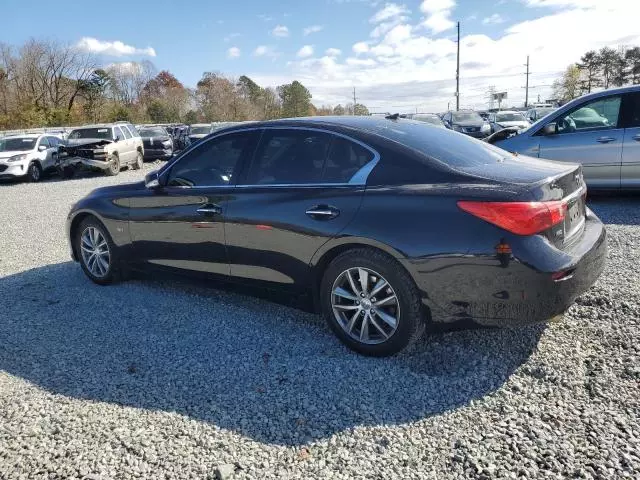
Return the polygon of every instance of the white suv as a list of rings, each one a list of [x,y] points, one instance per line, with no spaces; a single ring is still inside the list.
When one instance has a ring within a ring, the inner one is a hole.
[[[117,175],[122,167],[129,166],[134,169],[142,168],[144,151],[143,142],[138,132],[133,125],[125,122],[118,122],[111,124],[104,124],[79,127],[71,131],[68,137],[64,152],[60,157],[57,166],[64,176],[69,176],[72,172],[69,167],[76,168],[82,166],[92,169],[100,169],[108,175]]]
[[[0,138],[0,179],[6,179],[25,178],[32,182],[38,182],[42,177],[44,172],[54,169],[59,147],[62,142],[60,138],[53,135],[43,134],[26,134],[22,135]]]

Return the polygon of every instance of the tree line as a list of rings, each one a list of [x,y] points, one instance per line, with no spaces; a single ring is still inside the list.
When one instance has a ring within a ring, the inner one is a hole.
[[[226,121],[258,120],[315,115],[369,115],[368,109],[362,104],[352,104],[316,107],[311,103],[312,95],[306,87],[298,81],[276,87],[262,87],[245,75],[236,78],[212,71],[205,72],[194,88],[185,87],[169,70],[158,71],[151,61],[117,63],[108,65],[100,65],[95,56],[71,46],[49,41],[32,39],[17,48],[0,42],[0,129],[74,125],[125,120],[137,123],[190,123]]]
[[[569,66],[559,79],[553,82],[553,97],[563,103],[599,88],[607,88],[632,84],[640,84],[640,47],[614,49],[606,46],[597,51],[588,51],[581,57],[580,61]]]

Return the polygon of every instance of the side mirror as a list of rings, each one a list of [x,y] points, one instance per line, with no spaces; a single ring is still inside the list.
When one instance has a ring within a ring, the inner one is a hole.
[[[118,137],[114,137],[113,141],[117,143],[119,141]]]
[[[41,152],[47,150],[48,147],[44,145],[40,145],[37,150]]]
[[[151,172],[145,176],[145,187],[148,189],[154,189],[160,187],[160,185],[158,172],[157,170]]]
[[[557,133],[557,123],[555,122],[550,122],[543,127],[542,132],[545,135],[553,135]]]

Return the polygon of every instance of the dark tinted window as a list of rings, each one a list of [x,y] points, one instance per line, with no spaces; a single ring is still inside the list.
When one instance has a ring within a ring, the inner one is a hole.
[[[327,183],[347,183],[360,168],[372,160],[374,156],[372,152],[360,145],[341,137],[334,137],[329,156],[325,165],[322,177],[322,182]]]
[[[625,95],[623,101],[623,127],[630,128],[640,127],[640,93],[631,93]]]
[[[50,147],[50,145],[48,141],[47,137],[43,137],[40,139],[39,146],[44,146],[48,148]]]
[[[125,138],[124,135],[119,127],[114,127],[114,131],[115,137],[118,141],[122,141],[126,139]]]
[[[227,185],[231,183],[236,168],[244,152],[251,146],[253,135],[245,133],[236,133],[203,142],[200,146],[191,151],[178,161],[170,170],[168,185],[173,186],[212,186]]]
[[[322,181],[323,171],[333,136],[320,132],[300,130],[265,130],[261,142],[247,178],[247,184],[253,185],[318,183]]]

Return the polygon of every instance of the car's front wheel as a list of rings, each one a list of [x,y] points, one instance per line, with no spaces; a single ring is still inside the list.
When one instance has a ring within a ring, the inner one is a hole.
[[[365,248],[346,251],[335,258],[328,267],[322,280],[320,296],[324,315],[329,325],[338,338],[350,348],[362,354],[373,356],[388,356],[399,352],[418,339],[424,331],[425,327],[418,290],[410,276],[396,260],[380,251]]]
[[[115,176],[119,174],[120,172],[121,167],[119,157],[118,155],[114,154],[112,159],[108,167],[105,171],[106,175],[109,176]]]
[[[39,163],[34,161],[29,166],[27,172],[27,177],[30,182],[35,183],[40,181],[42,177],[43,172],[41,167]]]
[[[89,217],[82,222],[76,232],[75,243],[77,256],[84,272],[92,281],[100,285],[104,285],[112,283],[118,279],[119,273],[117,261],[117,247],[113,242],[109,233],[102,223],[93,217]]]

